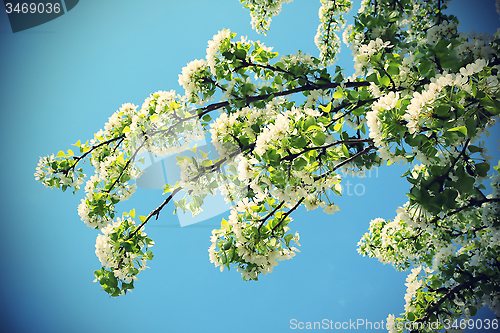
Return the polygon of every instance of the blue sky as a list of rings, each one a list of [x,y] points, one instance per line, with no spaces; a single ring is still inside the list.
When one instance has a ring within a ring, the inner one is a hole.
[[[220,224],[220,216],[189,227],[179,228],[179,221],[166,210],[147,230],[156,243],[151,268],[141,273],[135,290],[125,297],[109,298],[93,280],[93,271],[101,267],[93,249],[97,232],[86,227],[77,214],[77,206],[84,193],[71,194],[45,188],[34,180],[33,175],[39,156],[70,148],[71,143],[88,140],[124,102],[140,105],[151,92],[174,89],[181,92],[176,79],[186,62],[204,57],[207,42],[217,31],[226,28],[255,40],[259,39],[281,54],[290,54],[300,49],[315,56],[318,52],[312,40],[316,31],[319,1],[297,0],[284,6],[282,14],[274,19],[268,36],[260,36],[251,30],[249,14],[236,0],[200,1],[154,1],[82,0],[73,10],[50,22],[13,35],[3,8],[0,12],[0,107],[2,114],[0,137],[3,156],[0,168],[3,182],[1,235],[0,249],[4,268],[0,277],[0,331],[7,332],[107,332],[145,330],[152,332],[271,332],[290,331],[290,319],[306,322],[327,319],[341,322],[360,319],[376,322],[403,311],[406,273],[357,254],[356,244],[367,229],[370,220],[377,217],[393,218],[397,207],[405,203],[408,184],[399,177],[406,167],[381,168],[369,178],[346,178],[364,195],[345,195],[337,201],[342,210],[331,217],[320,210],[306,213],[303,208],[293,215],[295,220],[290,226],[301,233],[301,252],[294,259],[278,264],[273,273],[255,282],[244,282],[236,271],[220,273],[207,259],[211,226]],[[493,1],[480,1],[481,6],[464,0],[455,2],[453,7],[462,21],[461,30],[494,33],[499,22]],[[165,199],[158,190],[139,189],[131,199],[117,207],[124,212],[134,208],[145,216]],[[350,52],[344,44],[340,63],[343,68],[352,68]],[[498,159],[498,126],[487,143]],[[480,316],[493,316],[489,310],[482,310]]]

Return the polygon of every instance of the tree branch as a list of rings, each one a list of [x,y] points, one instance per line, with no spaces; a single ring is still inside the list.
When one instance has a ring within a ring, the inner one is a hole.
[[[336,165],[333,169],[326,172],[321,175],[319,175],[315,177],[314,178],[315,181],[323,178],[327,176],[336,170],[349,163],[354,160],[360,156],[365,154],[371,150],[377,148],[374,146],[368,146],[361,151],[343,161]]]
[[[288,155],[282,158],[281,157],[281,161],[291,161],[295,159],[297,157],[309,151],[316,150],[327,149],[333,146],[341,144],[358,143],[365,143],[363,142],[373,143],[373,139],[353,139],[349,140],[339,140],[332,143],[324,146],[312,147],[307,147],[303,150],[297,153],[291,154]]]
[[[260,230],[263,225],[267,219],[275,214],[277,210],[278,210],[282,207],[285,202],[286,201],[281,201],[281,203],[271,212],[265,217],[258,222],[262,222],[261,223],[258,228],[258,233],[260,237]]]
[[[66,177],[70,170],[75,168],[78,163],[83,159],[90,153],[96,149],[102,146],[113,142],[121,139],[122,141],[116,146],[119,146],[125,137],[125,134],[123,134],[119,136],[102,142],[96,145],[91,147],[87,152],[80,156],[74,156],[73,159],[77,161],[69,168],[67,170],[61,171]]]
[[[127,239],[131,239],[150,219],[151,217],[156,216],[156,219],[158,219],[159,214],[166,204],[168,204],[179,191],[182,190],[182,187],[178,187],[161,203],[157,208],[153,210],[143,222],[129,235]]]
[[[483,280],[488,280],[492,277],[484,274],[481,274],[473,278],[462,284],[458,285],[453,288],[449,289],[447,293],[441,298],[438,301],[428,305],[425,311],[427,315],[415,321],[417,323],[424,323],[429,319],[431,314],[439,309],[439,308],[445,301],[461,291],[461,290],[472,287],[476,283]],[[419,332],[414,330],[413,330],[410,332]]]
[[[272,228],[271,233],[275,233],[274,232],[282,223],[294,210],[296,210],[305,199],[306,198],[301,198],[296,204],[295,206],[290,209],[287,213],[285,213],[278,224]]]

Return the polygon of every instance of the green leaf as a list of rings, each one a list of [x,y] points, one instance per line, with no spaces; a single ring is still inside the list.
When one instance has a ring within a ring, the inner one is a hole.
[[[408,182],[412,183],[411,184],[415,185],[419,182],[418,181],[417,179],[410,178],[412,177],[407,177]]]
[[[232,243],[231,239],[230,237],[230,241],[227,242],[222,245],[222,249],[225,251],[229,249],[231,247]]]
[[[263,207],[262,206],[254,205],[256,206],[251,206],[250,209],[255,212],[259,212],[263,210]]]
[[[457,127],[447,130],[451,132],[455,131],[458,131],[463,134],[466,135],[467,135],[467,130],[466,126],[460,126],[458,127]]]
[[[464,192],[469,192],[473,190],[474,182],[475,184],[475,179],[471,177],[467,176],[463,177],[460,177],[460,179],[458,183],[460,187],[460,189]]]
[[[123,282],[122,285],[122,290],[126,290],[124,291],[134,289],[133,282],[134,282],[133,280],[130,284]]]
[[[418,71],[423,75],[427,73],[431,67],[431,62],[427,60],[422,60],[419,67],[418,66]]]
[[[477,129],[477,125],[476,121],[474,117],[470,117],[465,119],[466,126],[467,132],[467,134],[468,132],[470,137],[474,137],[476,135]]]
[[[314,131],[321,131],[323,130],[322,127],[321,127],[317,125],[311,125],[311,127],[310,125],[306,131],[306,133]]]
[[[348,150],[346,146],[343,144],[342,146],[342,150],[345,156],[345,157],[349,157],[350,155]]]
[[[373,73],[368,76],[367,76],[366,80],[369,82],[372,82],[378,85],[378,81],[377,74],[375,73]]]
[[[345,95],[344,94],[341,88],[339,87],[337,87],[336,91],[333,95],[332,98],[337,99],[341,98]]]
[[[113,272],[109,272],[108,275],[108,285],[111,287],[116,288],[118,284],[117,278],[114,276]]]
[[[121,183],[124,183],[131,179],[131,177],[127,174],[123,174],[120,180]]]
[[[228,60],[232,60],[234,57],[233,53],[232,53],[228,51],[224,51],[223,53],[222,51],[222,55]]]
[[[444,172],[446,168],[447,167],[443,167],[436,165],[432,165],[430,168],[430,172],[432,176],[441,176]]]
[[[229,253],[228,257],[230,263],[231,262],[233,261],[235,257],[236,251],[235,247],[231,247],[230,251],[229,249]]]
[[[326,137],[326,135],[322,132],[317,132],[315,136],[312,138],[312,142],[317,146],[322,146],[324,144]]]
[[[172,191],[173,189],[174,188],[170,185],[169,184],[165,184],[163,187],[163,192],[164,194]]]
[[[379,79],[380,86],[381,85],[385,87],[388,87],[390,84],[390,79],[387,75],[385,75],[383,76]]]
[[[487,163],[480,163],[475,165],[475,170],[476,174],[480,176],[481,177],[486,177],[488,172],[490,168],[490,165]]]
[[[303,127],[303,129],[307,132],[311,126],[315,126],[317,124],[316,119],[316,118],[309,116],[305,121]],[[320,126],[319,128],[321,129]]]
[[[202,164],[202,166],[206,167],[210,167],[212,165],[212,161],[210,160],[203,160],[201,164]]]
[[[449,105],[441,105],[434,109],[435,114],[441,117],[443,117],[449,115],[450,109],[451,109]]]
[[[328,113],[331,111],[331,106],[332,106],[331,102],[326,106],[320,105],[319,107],[323,112]]]
[[[221,222],[221,229],[228,230],[228,232],[230,228],[228,222],[223,218]]]
[[[363,107],[359,107],[355,109],[352,112],[353,115],[356,116],[360,116],[364,114],[365,110]]]
[[[275,166],[279,164],[281,158],[279,154],[278,155],[275,149],[268,149],[263,156],[263,157],[267,159],[271,165]]]
[[[482,148],[480,148],[477,146],[473,145],[469,145],[468,147],[468,151],[469,149],[470,153],[474,153],[482,151]]]
[[[243,49],[237,49],[234,53],[234,55],[238,58],[243,60],[246,59],[246,51]]]
[[[472,317],[476,315],[477,311],[477,308],[473,306],[472,306],[469,308],[470,314]]]
[[[399,65],[396,63],[395,62],[391,62],[387,70],[388,74],[391,75],[398,75],[399,73]]]
[[[442,67],[443,68],[456,68],[458,60],[458,59],[455,58],[447,55],[441,56],[440,63]]]
[[[297,148],[302,148],[306,146],[307,144],[307,142],[304,137],[300,136],[293,136],[290,141],[291,141],[291,143],[292,147]]]
[[[98,280],[102,275],[103,274],[101,270],[98,270],[94,271],[94,275]]]
[[[307,161],[304,159],[300,157],[294,160],[294,167],[297,171],[301,171],[307,165]]]
[[[480,99],[480,103],[487,111],[493,115],[496,115],[500,113],[500,103],[497,99],[493,99],[489,96],[488,95]]]

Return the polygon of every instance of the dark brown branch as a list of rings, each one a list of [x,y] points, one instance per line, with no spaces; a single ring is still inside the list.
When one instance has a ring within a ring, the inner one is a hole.
[[[287,213],[285,213],[278,224],[272,228],[271,233],[275,233],[274,232],[282,223],[294,210],[296,210],[305,199],[306,198],[301,198],[296,204],[295,206],[290,209]]]
[[[316,84],[313,86],[309,84],[296,88],[291,89],[280,92],[276,92],[271,94],[258,95],[254,96],[248,96],[244,98],[238,99],[246,104],[247,104],[268,99],[272,96],[276,97],[285,96],[309,90],[326,89],[335,88],[341,84],[337,83],[328,82],[330,83]],[[204,115],[210,112],[230,105],[231,104],[227,101],[215,103],[201,108],[198,108],[190,112],[190,114],[196,114],[196,116],[200,118]],[[348,88],[353,88],[366,87],[370,85],[370,82],[366,81],[360,82],[348,82],[343,85]]]
[[[150,213],[144,221],[129,235],[127,239],[131,239],[150,219],[151,217],[156,216],[156,219],[158,219],[159,214],[166,204],[168,204],[179,191],[182,190],[182,187],[178,187],[163,201],[161,205],[160,205]]]
[[[62,171],[63,174],[67,175],[71,169],[75,170],[74,169],[79,162],[83,159],[90,153],[96,149],[102,146],[113,142],[121,139],[122,141],[116,146],[119,146],[125,137],[125,134],[123,134],[119,136],[102,142],[97,145],[93,146],[86,152],[83,155],[79,156],[74,156],[73,159],[77,161],[71,166],[71,167],[66,170]]]
[[[354,111],[356,109],[366,104],[368,104],[377,100],[379,99],[377,98],[371,98],[373,99],[369,99],[362,101],[358,101],[354,107],[350,110],[339,116],[335,118],[326,126],[327,128],[336,122],[340,119],[348,115]],[[330,113],[335,113],[346,107],[350,105],[352,105],[352,103],[347,103],[345,102],[331,110]]]
[[[415,321],[417,323],[425,323],[430,318],[431,314],[438,310],[441,305],[448,299],[452,297],[459,292],[464,289],[470,288],[476,283],[483,280],[488,280],[492,277],[484,274],[481,274],[471,279],[466,282],[456,286],[454,288],[448,289],[447,293],[437,301],[427,307],[425,311],[427,315]],[[411,332],[417,332],[416,330]]]
[[[492,199],[487,199],[479,200],[471,199],[469,203],[469,204],[466,205],[456,209],[453,211],[444,215],[444,217],[448,217],[458,213],[469,208],[476,206],[480,206],[484,203],[489,202],[500,202],[500,198],[490,198]],[[435,224],[440,218],[441,217],[437,216],[428,222],[431,224]]]
[[[260,230],[261,228],[264,224],[267,219],[275,214],[277,210],[278,210],[282,207],[285,202],[286,201],[281,201],[281,202],[275,209],[262,219],[258,222],[262,222],[261,223],[258,228],[258,233],[260,236]]]
[[[147,141],[147,137],[142,144],[136,150],[133,154],[128,160],[120,173],[111,186],[108,190],[104,191],[104,193],[110,193],[111,191],[118,182],[122,176],[125,172],[125,171],[129,166],[132,160],[135,159],[135,158],[137,154]]]
[[[239,66],[232,70],[236,72],[240,69],[248,67],[257,67],[272,70],[270,71],[280,72],[291,76],[296,80],[302,79],[312,86],[317,86],[317,84],[310,81],[306,76],[302,75],[299,76],[294,74],[289,71],[270,65],[266,65],[255,63],[248,62],[246,59],[242,59],[237,57],[235,57],[243,63]]]
[[[448,177],[449,173],[453,170],[456,164],[462,156],[465,156],[465,152],[468,145],[471,139],[467,139],[462,150],[459,154],[452,162],[446,173],[442,175],[435,178],[428,186],[427,186],[423,188],[429,189],[431,185],[435,183],[437,181],[440,186],[440,188],[442,191],[444,182]]]
[[[309,151],[327,149],[333,146],[341,144],[358,143],[365,143],[363,142],[373,143],[373,139],[353,139],[349,140],[339,140],[332,143],[324,146],[312,147],[307,147],[303,149],[303,150],[299,152],[294,154],[290,154],[282,158],[281,157],[281,161],[291,161],[295,159],[297,157]]]
[[[396,91],[396,85],[390,74],[389,74],[383,65],[380,65],[380,68],[384,71],[385,75],[387,75],[389,77],[391,85],[392,85],[391,91]]]
[[[247,105],[251,103],[268,99],[273,96],[276,97],[285,96],[301,92],[310,90],[335,88],[341,84],[339,83],[330,83],[318,84],[313,85],[309,84],[296,88],[270,94],[252,96],[248,96],[244,98],[234,99],[237,101],[242,101]],[[230,105],[229,100],[208,105],[204,107],[198,108],[189,112],[192,116],[185,118],[170,126],[165,130],[159,130],[146,133],[151,136],[160,133],[167,134],[176,126],[186,121],[197,118],[199,119],[210,112]],[[345,87],[350,88],[356,88],[368,86],[371,84],[366,81],[362,82],[349,82],[345,83]]]
[[[336,170],[356,159],[356,158],[367,153],[371,150],[377,148],[374,146],[368,146],[361,151],[343,161],[336,165],[333,169],[326,172],[321,175],[314,177],[315,181],[325,177],[327,176]]]

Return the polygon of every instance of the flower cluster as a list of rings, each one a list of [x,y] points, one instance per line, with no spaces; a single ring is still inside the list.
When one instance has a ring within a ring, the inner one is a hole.
[[[367,112],[366,117],[367,124],[369,128],[369,137],[374,140],[374,145],[378,147],[379,155],[382,159],[387,160],[393,163],[406,160],[403,156],[392,153],[389,149],[387,141],[387,134],[383,133],[383,128],[382,119],[384,119],[386,113],[390,113],[394,109],[395,109],[399,101],[400,97],[399,93],[390,92],[390,93],[380,97],[376,102],[372,104],[372,111]]]
[[[266,33],[269,29],[272,17],[278,15],[280,12],[283,4],[291,2],[293,0],[278,0],[274,1],[262,0],[239,0],[243,3],[243,7],[250,10],[251,22],[252,28],[259,33]]]
[[[355,75],[357,76],[366,73],[370,74],[372,72],[368,70],[371,65],[372,57],[380,52],[393,47],[388,40],[384,42],[382,39],[378,38],[370,41],[367,45],[362,45],[354,51],[353,51],[355,63],[354,67],[356,70]]]
[[[139,230],[134,221],[135,211],[131,211],[127,218],[119,219],[101,230],[102,234],[97,236],[95,247],[95,252],[103,267],[94,273],[96,278],[94,282],[99,281],[104,290],[112,296],[117,296],[125,293],[129,290],[134,288],[133,284],[140,272],[147,268],[146,263],[153,258],[152,252],[147,250],[148,247],[152,247],[154,243],[143,230],[143,227]]]
[[[222,220],[221,229],[213,229],[211,239],[212,243],[208,250],[210,261],[222,271],[231,264],[236,264],[244,280],[257,280],[259,274],[265,275],[272,272],[279,261],[293,258],[299,250],[289,244],[292,239],[300,247],[298,231],[294,234],[286,233],[291,229],[285,225],[292,220],[286,218],[280,221],[273,219],[266,226],[259,213],[266,202],[272,208],[275,199],[268,199],[264,201],[251,201],[246,198],[238,203],[231,211],[228,221]],[[269,238],[265,236],[271,232],[275,237]]]
[[[184,67],[182,68],[182,72],[179,76],[178,83],[183,87],[185,91],[185,95],[193,101],[201,104],[205,101],[199,98],[198,94],[205,92],[203,83],[209,78],[208,74],[210,73],[208,70],[208,64],[206,60],[201,59],[199,60],[194,60],[190,62]]]
[[[431,45],[435,45],[439,41],[446,39],[450,39],[456,36],[457,32],[457,26],[452,22],[445,22],[439,25],[436,25],[427,30],[427,43]]]
[[[75,173],[74,166],[74,162],[66,160],[61,161],[57,161],[55,156],[53,154],[49,156],[40,157],[36,170],[34,174],[36,180],[44,184],[45,187],[52,188],[60,188],[64,191],[69,187],[74,188],[74,192],[80,189],[80,187],[84,180],[85,175],[82,168],[77,169]],[[73,156],[73,152],[69,149],[66,155],[62,150],[57,155],[57,157]]]
[[[458,38],[461,42],[456,48],[457,53],[460,59],[464,60],[471,56],[474,59],[483,58],[481,59],[490,60],[495,56],[496,52],[492,46],[494,41],[496,37],[484,33],[476,34],[473,30],[470,34],[464,33],[460,33]]]
[[[457,190],[463,192],[458,195],[469,199],[455,199],[457,194],[455,189],[447,189],[442,192],[451,194],[451,200],[435,215],[427,210],[413,199],[397,210],[398,216],[391,222],[378,218],[371,222],[369,231],[358,244],[360,254],[378,258],[382,263],[390,263],[400,270],[409,268],[412,264],[421,266],[413,269],[408,278],[405,311],[405,318],[399,319],[412,321],[426,315],[424,306],[417,301],[421,298],[437,301],[446,294],[458,307],[452,305],[454,318],[462,314],[469,315],[478,308],[490,304],[492,309],[498,312],[498,295],[484,292],[485,297],[479,299],[462,287],[464,281],[473,281],[476,290],[487,290],[498,288],[500,281],[495,275],[496,267],[496,254],[499,248],[500,232],[500,222],[498,218],[498,185],[500,178],[497,173],[492,180],[493,193],[480,200],[474,198],[464,186],[457,186]],[[416,183],[421,182],[425,183],[424,179],[439,175],[435,167],[415,166],[411,173],[411,180]],[[421,271],[421,267],[427,273],[434,273],[419,279],[415,278]],[[483,203],[483,208],[478,210],[472,205],[476,200]],[[481,147],[470,146],[470,151],[479,152]],[[487,168],[486,164],[475,167],[478,173],[483,166]],[[463,280],[463,270],[467,270],[467,279]],[[459,168],[454,171],[455,175],[460,175]],[[467,183],[466,177],[462,175],[462,181]],[[461,205],[458,209],[454,208],[457,203]],[[433,176],[428,170],[433,170]]]
[[[229,29],[224,29],[220,31],[219,30],[218,34],[214,35],[213,39],[208,42],[207,52],[206,56],[207,64],[209,67],[212,75],[216,76],[216,55],[219,51],[219,49],[223,41],[231,37],[231,33]],[[184,71],[183,74],[184,76]]]
[[[340,50],[340,40],[338,36],[335,32],[344,28],[346,21],[344,17],[351,9],[352,5],[351,1],[345,0],[335,1],[321,0],[321,6],[319,10],[319,18],[320,22],[314,40],[320,52],[319,57],[324,64],[331,64],[336,60],[336,55]]]

